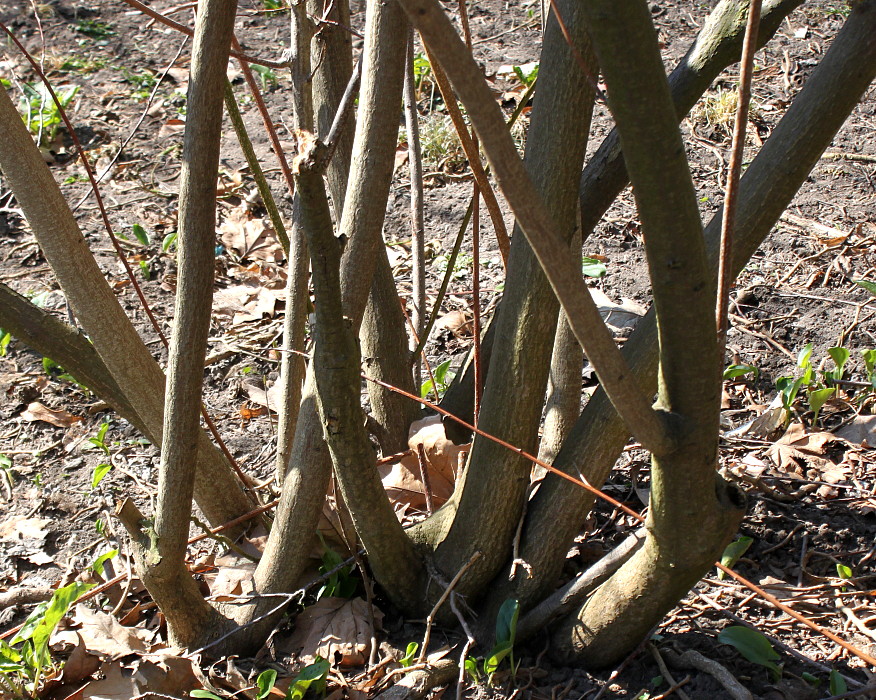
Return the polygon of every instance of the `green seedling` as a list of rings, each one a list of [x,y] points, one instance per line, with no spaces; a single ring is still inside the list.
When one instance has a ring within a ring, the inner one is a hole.
[[[0,357],[6,357],[8,347],[12,339],[11,334],[0,328]]]
[[[810,409],[813,413],[812,425],[817,425],[820,411],[823,406],[836,392],[835,388],[832,387],[828,388],[820,388],[807,391],[807,398]]]
[[[740,654],[749,661],[767,668],[771,673],[776,681],[780,679],[782,674],[781,667],[774,662],[780,658],[779,654],[773,649],[772,645],[766,637],[758,631],[744,626],[732,626],[723,630],[718,636],[718,641],[735,647]]]
[[[259,75],[262,91],[267,91],[269,85],[272,87],[278,85],[278,79],[276,73],[271,68],[255,64],[250,65],[251,70]]]
[[[358,585],[357,579],[352,576],[352,566],[344,566],[330,576],[326,582],[321,586],[316,595],[317,600],[326,597],[352,598],[356,593]],[[320,533],[318,533],[324,547],[321,565],[319,569],[320,574],[325,574],[336,569],[343,564],[343,558],[326,544]]]
[[[848,690],[846,682],[842,675],[834,669],[832,669],[829,678],[829,688],[831,696],[837,696],[842,695],[848,692]]]
[[[108,456],[110,455],[110,449],[106,442],[106,435],[109,428],[109,422],[103,422],[97,432],[96,436],[88,438],[88,442],[103,452]]]
[[[96,489],[101,482],[110,471],[112,468],[112,463],[99,463],[94,469],[92,474],[91,487],[92,490]]]
[[[151,270],[147,262],[141,259],[138,264],[141,273],[144,279],[148,282],[151,278]]]
[[[105,564],[117,556],[120,550],[116,549],[112,549],[98,556],[91,566],[92,571],[97,575],[103,578],[108,578],[105,568]]]
[[[425,82],[431,83],[432,70],[430,62],[424,53],[419,53],[415,55],[413,62],[413,70],[415,86],[418,96]]]
[[[518,79],[524,86],[528,88],[537,80],[539,69],[539,62],[531,62],[523,65],[516,65],[512,67],[514,73]]]
[[[721,564],[728,568],[732,568],[750,547],[753,542],[753,538],[746,536],[742,536],[727,546],[724,551],[721,560]],[[725,571],[718,569],[718,578],[723,581],[727,576]]]
[[[307,666],[295,677],[288,690],[286,696],[286,700],[301,700],[311,687],[319,694],[324,694],[327,675],[330,668],[329,662],[317,655],[315,662]]]
[[[595,278],[601,278],[607,274],[607,266],[601,261],[597,259],[585,256],[582,260],[582,274],[585,276]]]
[[[48,646],[51,634],[76,600],[94,585],[75,581],[69,585],[56,590],[50,600],[37,606],[16,634],[8,643],[0,640],[0,683],[19,697],[26,695],[36,698],[39,693],[41,680],[56,671],[56,666],[51,657]]]
[[[827,351],[834,363],[835,369],[823,373],[827,380],[838,381],[842,380],[844,373],[846,364],[850,357],[850,353],[848,349],[843,347],[830,347]]]
[[[170,251],[171,247],[175,247],[178,235],[177,230],[173,232],[168,234],[163,238],[161,246],[162,252],[167,253]]]
[[[54,100],[44,84],[35,86],[25,82],[22,86],[23,96],[21,100],[21,108],[25,115],[24,120],[30,132],[37,137],[41,146],[48,147],[56,140],[62,124],[61,108],[66,109],[72,101],[79,89],[77,85],[55,91],[60,107]]]
[[[139,243],[145,246],[149,245],[151,241],[148,233],[144,227],[140,223],[136,223],[132,225],[132,233]]]
[[[723,373],[723,380],[732,380],[750,374],[752,374],[756,382],[759,376],[759,370],[755,366],[748,364],[732,364],[725,369]]]
[[[11,458],[4,454],[0,454],[0,469],[3,473],[3,478],[7,483],[11,490],[14,486],[14,477],[12,471],[13,462]]]
[[[867,380],[872,390],[876,390],[876,349],[868,349],[862,351],[862,355],[865,365],[865,371],[867,375]]]
[[[484,671],[487,676],[489,683],[504,658],[508,656],[512,674],[512,676],[516,675],[516,671],[519,664],[515,663],[513,651],[516,635],[516,630],[520,609],[519,602],[515,599],[509,599],[504,602],[499,611],[496,624],[496,644],[484,661]]]
[[[411,642],[407,645],[405,654],[399,662],[402,667],[407,668],[413,664],[420,645],[416,642]]]
[[[453,269],[451,275],[452,280],[463,278],[469,274],[473,261],[472,256],[465,254],[459,254],[453,265]],[[443,274],[446,270],[451,256],[447,254],[442,254],[435,257],[435,269],[439,274]]]
[[[106,23],[91,19],[81,19],[76,23],[75,30],[80,33],[95,39],[105,39],[111,36],[115,35],[115,31]]]
[[[126,82],[133,86],[134,90],[131,93],[131,97],[139,102],[146,100],[157,83],[158,79],[154,74],[146,70],[135,72],[126,69],[122,69],[122,74]]]
[[[427,380],[422,384],[420,392],[421,398],[425,399],[431,392],[435,391],[439,399],[446,391],[449,385],[457,374],[449,369],[452,360],[447,360],[435,368],[433,372],[434,378],[434,384],[431,378]]]
[[[277,675],[277,671],[273,669],[267,669],[260,673],[256,680],[257,690],[256,700],[264,700],[268,697],[276,682]]]
[[[836,565],[836,569],[838,577],[844,580],[848,580],[853,578],[853,570],[849,566],[838,563]],[[840,589],[844,592],[848,589],[845,585]]]

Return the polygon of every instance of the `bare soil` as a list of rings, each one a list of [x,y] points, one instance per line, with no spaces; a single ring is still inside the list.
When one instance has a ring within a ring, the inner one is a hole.
[[[175,267],[173,251],[162,251],[162,239],[175,230],[188,44],[148,102],[147,97],[183,42],[180,36],[116,1],[26,3],[6,0],[0,18],[43,64],[55,87],[78,86],[69,111],[80,139],[99,170],[119,155],[102,189],[115,231],[128,237],[129,258],[156,316],[168,331],[172,316]],[[797,353],[811,342],[813,365],[831,368],[826,349],[841,345],[852,351],[845,379],[869,383],[861,351],[876,347],[876,304],[853,280],[876,280],[876,92],[870,89],[779,223],[738,279],[729,342],[735,363],[756,366],[758,373],[727,383],[725,426],[729,431],[760,414],[775,395],[777,378],[795,373]],[[45,519],[40,532],[0,537],[0,588],[55,586],[64,576],[86,569],[103,543],[121,537],[110,513],[120,495],[148,504],[155,492],[158,452],[86,390],[73,384],[14,339],[0,358],[0,452],[11,460],[0,502],[0,525],[24,518]],[[782,464],[770,457],[779,434],[727,438],[721,460],[749,493],[751,508],[740,532],[754,542],[735,569],[749,579],[767,585],[799,611],[871,655],[876,653],[873,601],[876,516],[874,452],[867,446],[836,439]],[[469,697],[657,697],[673,684],[658,663],[666,662],[689,698],[730,697],[710,673],[672,666],[673,656],[692,649],[724,667],[757,698],[826,698],[829,668],[844,674],[849,690],[875,680],[863,664],[831,641],[801,626],[736,583],[708,576],[664,621],[653,640],[613,674],[554,667],[545,653],[546,639],[534,640],[523,652],[517,680],[500,674],[494,687],[471,686]],[[274,424],[247,392],[247,383],[271,384],[278,374],[277,346],[282,324],[282,255],[275,244],[247,251],[224,242],[217,249],[217,292],[247,285],[262,295],[217,306],[207,371],[206,404],[231,452],[269,497],[274,450]],[[748,151],[753,155],[826,50],[848,11],[843,3],[818,0],[793,13],[758,59]],[[540,42],[538,3],[479,0],[470,9],[475,56],[511,110],[522,93],[520,83],[502,67],[537,62]],[[102,268],[160,363],[167,358],[111,248],[68,134],[61,130],[44,151],[65,193]],[[628,189],[585,244],[584,253],[605,260],[609,273],[594,284],[617,303],[626,298],[647,307],[649,294],[640,227]],[[19,212],[0,179],[0,280],[66,318],[66,301]],[[429,292],[433,301],[473,187],[466,167],[434,166],[426,182],[427,247],[433,253]],[[729,137],[724,127],[696,114],[685,121],[691,168],[706,221],[721,204]],[[223,134],[220,219],[226,221],[245,208],[262,218],[254,184],[229,124]],[[409,175],[401,157],[387,211],[386,239],[402,293],[410,292]],[[682,56],[712,4],[665,1],[651,4],[669,67]],[[238,37],[249,54],[276,59],[288,39],[288,19],[249,0],[239,8]],[[722,628],[742,623],[755,625],[774,640],[784,672],[780,680],[717,639]],[[566,575],[573,576],[634,525],[601,507],[588,524],[588,538],[570,553]],[[796,407],[807,428],[833,433],[873,407],[865,386],[851,385],[824,408],[817,428],[804,400]],[[641,510],[648,479],[647,456],[630,449],[620,460],[606,490]],[[257,113],[232,65],[231,74],[247,125],[285,217],[291,210]],[[274,71],[262,74],[266,100],[282,140],[290,141],[289,75]],[[501,291],[502,269],[493,237],[481,240],[481,306],[490,314]],[[471,344],[470,332],[436,330],[426,348],[430,362],[460,361]],[[467,240],[442,311],[469,311],[471,296],[471,243]],[[11,80],[13,100],[37,78],[8,41],[0,52],[0,77]],[[422,636],[423,627],[387,615],[385,636],[397,647]],[[613,126],[607,107],[597,105],[590,151]],[[31,417],[33,401],[62,413],[59,426]],[[713,101],[737,79],[734,66],[709,91]],[[420,105],[424,116],[444,109],[425,87]],[[0,610],[5,628],[21,621],[26,609]],[[94,469],[109,459],[114,468],[92,489]],[[109,457],[91,442],[105,422]],[[150,234],[149,245],[140,245],[131,231],[137,223]],[[364,2],[354,1],[354,28],[364,22]],[[189,23],[191,10],[183,8],[174,18]],[[841,580],[838,565],[851,569],[851,580]],[[805,672],[820,679],[820,687],[801,679]],[[152,7],[168,13],[173,4],[158,2]]]

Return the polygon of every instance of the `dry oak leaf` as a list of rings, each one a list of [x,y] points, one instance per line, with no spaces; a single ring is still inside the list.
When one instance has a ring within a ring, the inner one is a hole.
[[[312,663],[317,655],[341,667],[362,666],[369,655],[372,632],[369,620],[368,602],[361,598],[349,599],[328,597],[320,599],[316,604],[305,609],[297,618],[295,631],[287,641],[281,644],[283,651],[295,654],[299,653],[304,664]],[[379,626],[384,615],[375,607],[373,609],[375,624]]]
[[[123,626],[110,614],[91,610],[82,603],[75,607],[74,621],[82,625],[78,632],[80,638],[89,652],[100,655],[110,660],[116,660],[132,654],[144,654],[147,650],[147,640],[151,639],[152,633],[144,629]]]
[[[45,422],[53,425],[57,427],[69,427],[73,424],[82,420],[82,417],[73,415],[62,409],[55,410],[47,407],[39,402],[33,402],[20,414],[23,419],[30,422],[39,421]]]
[[[777,466],[785,471],[802,474],[805,468],[811,468],[823,472],[837,469],[837,464],[823,456],[828,445],[838,441],[837,437],[831,433],[824,432],[812,433],[806,433],[804,426],[800,423],[793,423],[788,428],[784,435],[768,449],[767,453],[770,458]]]
[[[279,263],[284,259],[285,255],[276,235],[272,229],[267,228],[263,219],[257,218],[251,218],[245,207],[238,207],[230,212],[219,227],[220,240],[227,248],[235,251],[241,259],[269,261]]]
[[[447,438],[439,415],[427,417],[410,424],[408,444],[413,453],[397,463],[379,468],[384,487],[390,499],[397,503],[405,503],[413,507],[422,507],[425,503],[425,487],[420,476],[420,468],[417,456],[418,446],[422,444],[425,452],[429,480],[434,500],[439,504],[445,502],[453,492],[460,453],[469,451],[470,444],[457,445]]]

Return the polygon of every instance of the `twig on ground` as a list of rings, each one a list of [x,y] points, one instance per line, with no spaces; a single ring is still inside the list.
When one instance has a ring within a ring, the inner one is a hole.
[[[447,599],[464,574],[482,555],[480,551],[476,551],[468,561],[464,564],[446,587],[445,590],[433,607],[426,620],[426,628],[423,643],[418,660],[419,664],[425,661],[427,654],[427,650],[430,640],[432,627],[435,616],[440,608]]]
[[[690,700],[686,693],[680,689],[680,684],[674,678],[668,668],[659,650],[653,642],[649,641],[647,645],[648,649],[655,660],[662,675],[677,692],[679,697],[683,700]]]
[[[664,654],[669,663],[678,668],[698,670],[709,674],[717,681],[734,700],[752,700],[753,696],[726,668],[717,662],[704,656],[695,650],[688,650],[680,655],[670,650],[664,650]]]

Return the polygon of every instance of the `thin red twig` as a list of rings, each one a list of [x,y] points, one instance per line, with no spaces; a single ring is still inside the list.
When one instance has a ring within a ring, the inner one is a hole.
[[[722,222],[719,263],[716,317],[720,360],[723,369],[729,310],[729,294],[733,279],[732,270],[732,250],[738,201],[738,195],[749,110],[754,56],[757,50],[757,38],[761,12],[762,0],[751,0],[740,62],[740,74],[737,105],[725,193]]]

